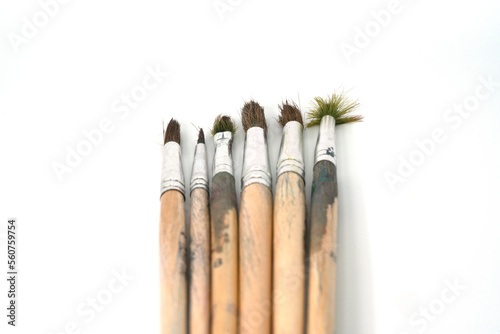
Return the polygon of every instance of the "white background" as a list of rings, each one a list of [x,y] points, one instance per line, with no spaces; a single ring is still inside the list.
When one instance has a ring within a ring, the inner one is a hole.
[[[278,103],[285,98],[294,99],[306,113],[312,98],[345,89],[351,97],[358,98],[365,122],[337,127],[340,210],[339,223],[337,334],[469,333],[496,334],[500,332],[500,248],[499,244],[500,96],[500,3],[494,0],[459,1],[401,0],[382,27],[372,15],[394,7],[390,1],[220,1],[231,8],[219,16],[212,1],[122,1],[72,0],[62,5],[49,21],[16,49],[11,42],[13,34],[21,35],[23,26],[42,10],[36,0],[0,2],[0,141],[1,155],[0,226],[1,272],[5,272],[5,222],[10,216],[19,219],[19,317],[16,329],[6,325],[6,281],[0,282],[1,333],[159,333],[158,235],[160,154],[163,121],[176,117],[182,124],[182,142],[185,176],[189,179],[196,134],[192,124],[208,130],[217,114],[226,113],[238,118],[243,101],[253,98],[263,105],[268,116],[271,164],[275,165],[281,130],[276,121]],[[64,164],[68,151],[85,141],[84,132],[97,128],[103,119],[110,119],[114,126],[79,164],[59,180],[53,168],[54,161]],[[142,83],[148,67],[170,72],[167,78],[127,115],[113,112],[113,103]],[[90,297],[105,296],[114,271],[125,271],[134,278],[91,319],[77,311]],[[476,88],[489,77],[498,84],[462,121],[446,119],[450,107],[473,101]],[[397,173],[400,160],[414,158],[419,163],[392,188],[386,180],[387,173]],[[318,129],[305,131],[307,185],[311,186],[312,152]],[[424,156],[415,142],[429,139],[438,127],[446,137]],[[241,167],[243,131],[240,127],[235,140],[234,155],[238,181]],[[463,290],[441,302],[441,292],[456,280]],[[342,42],[357,47],[357,53],[346,57],[341,48]],[[368,40],[360,41],[360,30],[370,29]],[[429,319],[418,313],[432,308]],[[206,136],[210,153],[213,148],[211,136]]]

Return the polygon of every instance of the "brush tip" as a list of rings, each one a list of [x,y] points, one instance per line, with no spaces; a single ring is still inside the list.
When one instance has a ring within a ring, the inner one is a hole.
[[[279,106],[281,113],[278,117],[278,122],[283,126],[285,126],[287,122],[294,121],[299,122],[302,126],[304,125],[302,116],[301,112],[298,107],[293,101],[289,102],[290,101],[286,100]]]
[[[309,127],[320,124],[321,120],[324,116],[332,116],[335,120],[337,125],[352,122],[362,121],[363,116],[359,115],[352,115],[351,113],[357,109],[359,105],[358,101],[349,98],[343,93],[335,93],[325,99],[320,97],[315,97],[310,111],[307,113],[308,121],[307,127]]]
[[[236,131],[236,126],[230,116],[224,115],[223,116],[222,114],[217,116],[213,124],[213,126],[211,130],[212,135],[215,135],[216,133],[228,131],[232,132],[234,134]]]
[[[203,129],[201,128],[199,131],[198,140],[197,142],[198,144],[203,143],[204,145],[205,141],[205,138]]]
[[[172,118],[167,126],[164,137],[164,144],[173,141],[179,144],[180,144],[180,126],[179,122]]]
[[[251,101],[245,103],[242,109],[241,115],[242,119],[242,124],[245,131],[252,127],[259,127],[263,128],[266,133],[267,131],[267,125],[266,121],[263,107],[259,104],[253,100],[249,100]]]

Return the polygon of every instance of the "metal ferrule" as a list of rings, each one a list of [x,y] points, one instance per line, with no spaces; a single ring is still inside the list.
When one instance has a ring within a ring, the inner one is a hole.
[[[247,130],[245,139],[243,163],[242,176],[242,189],[247,186],[254,183],[260,183],[270,188],[272,184],[272,176],[271,176],[269,159],[268,155],[267,142],[264,130],[260,127],[252,127]]]
[[[213,176],[221,172],[226,172],[233,175],[232,147],[233,135],[229,130],[224,132],[219,132],[214,135],[214,142],[215,150],[213,162]]]
[[[209,190],[208,173],[208,169],[206,149],[206,145],[203,143],[198,143],[195,148],[195,152],[194,154],[192,170],[191,179],[191,192],[197,188],[201,188]]]
[[[336,165],[335,135],[335,121],[334,117],[326,115],[322,117],[320,124],[319,132],[315,150],[315,164],[320,161],[329,161]]]
[[[163,159],[161,175],[161,195],[165,192],[169,190],[176,190],[180,191],[183,195],[185,194],[184,183],[184,178],[182,166],[181,152],[181,148],[179,144],[172,141],[165,144],[162,149],[162,153]]]
[[[284,125],[277,165],[277,177],[286,172],[293,172],[299,174],[304,180],[305,174],[305,167],[303,153],[303,127],[298,121],[290,121]]]

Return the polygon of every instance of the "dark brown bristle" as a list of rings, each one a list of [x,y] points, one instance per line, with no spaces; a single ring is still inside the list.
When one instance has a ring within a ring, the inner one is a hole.
[[[164,144],[165,144],[172,141],[176,142],[180,145],[180,126],[179,122],[172,118],[169,123],[165,132],[164,140]]]
[[[255,101],[251,100],[251,101],[245,103],[242,109],[241,115],[243,127],[245,131],[252,127],[260,127],[264,129],[264,132],[267,132],[267,125],[264,113],[264,109]]]
[[[203,143],[204,145],[205,141],[204,132],[202,128],[200,128],[199,133],[198,139],[197,143],[200,144],[198,143]]]
[[[300,123],[303,127],[303,122],[302,115],[298,107],[293,101],[289,102],[286,99],[279,107],[281,113],[278,118],[278,122],[283,126],[287,123],[291,121],[296,121]]]

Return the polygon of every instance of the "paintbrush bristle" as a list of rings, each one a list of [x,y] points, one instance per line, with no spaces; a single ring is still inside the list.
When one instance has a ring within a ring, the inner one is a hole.
[[[347,97],[342,93],[335,93],[325,99],[319,97],[315,97],[311,110],[307,114],[308,121],[307,127],[309,127],[320,124],[322,117],[329,115],[330,116],[334,117],[337,125],[345,123],[361,121],[364,117],[360,115],[350,115],[351,112],[355,110],[359,106],[358,102]]]
[[[278,118],[278,122],[283,126],[285,126],[287,122],[294,121],[299,122],[302,126],[304,125],[302,115],[298,107],[293,101],[289,102],[286,99],[279,107],[281,113]]]
[[[251,100],[251,101],[245,103],[242,109],[241,115],[242,119],[242,124],[245,131],[252,127],[261,127],[267,133],[267,125],[264,113],[264,109],[255,101]]]
[[[230,116],[224,115],[220,115],[218,116],[217,116],[213,124],[213,126],[211,130],[212,135],[215,135],[216,133],[228,131],[232,132],[234,134],[236,131],[236,126]]]
[[[199,133],[197,144],[198,142],[198,144],[203,143],[203,144],[205,143],[205,139],[204,132],[202,128],[200,128]]]
[[[180,144],[180,126],[179,122],[172,118],[169,123],[165,132],[164,139],[164,144],[165,144],[171,141],[178,142],[176,143]]]

